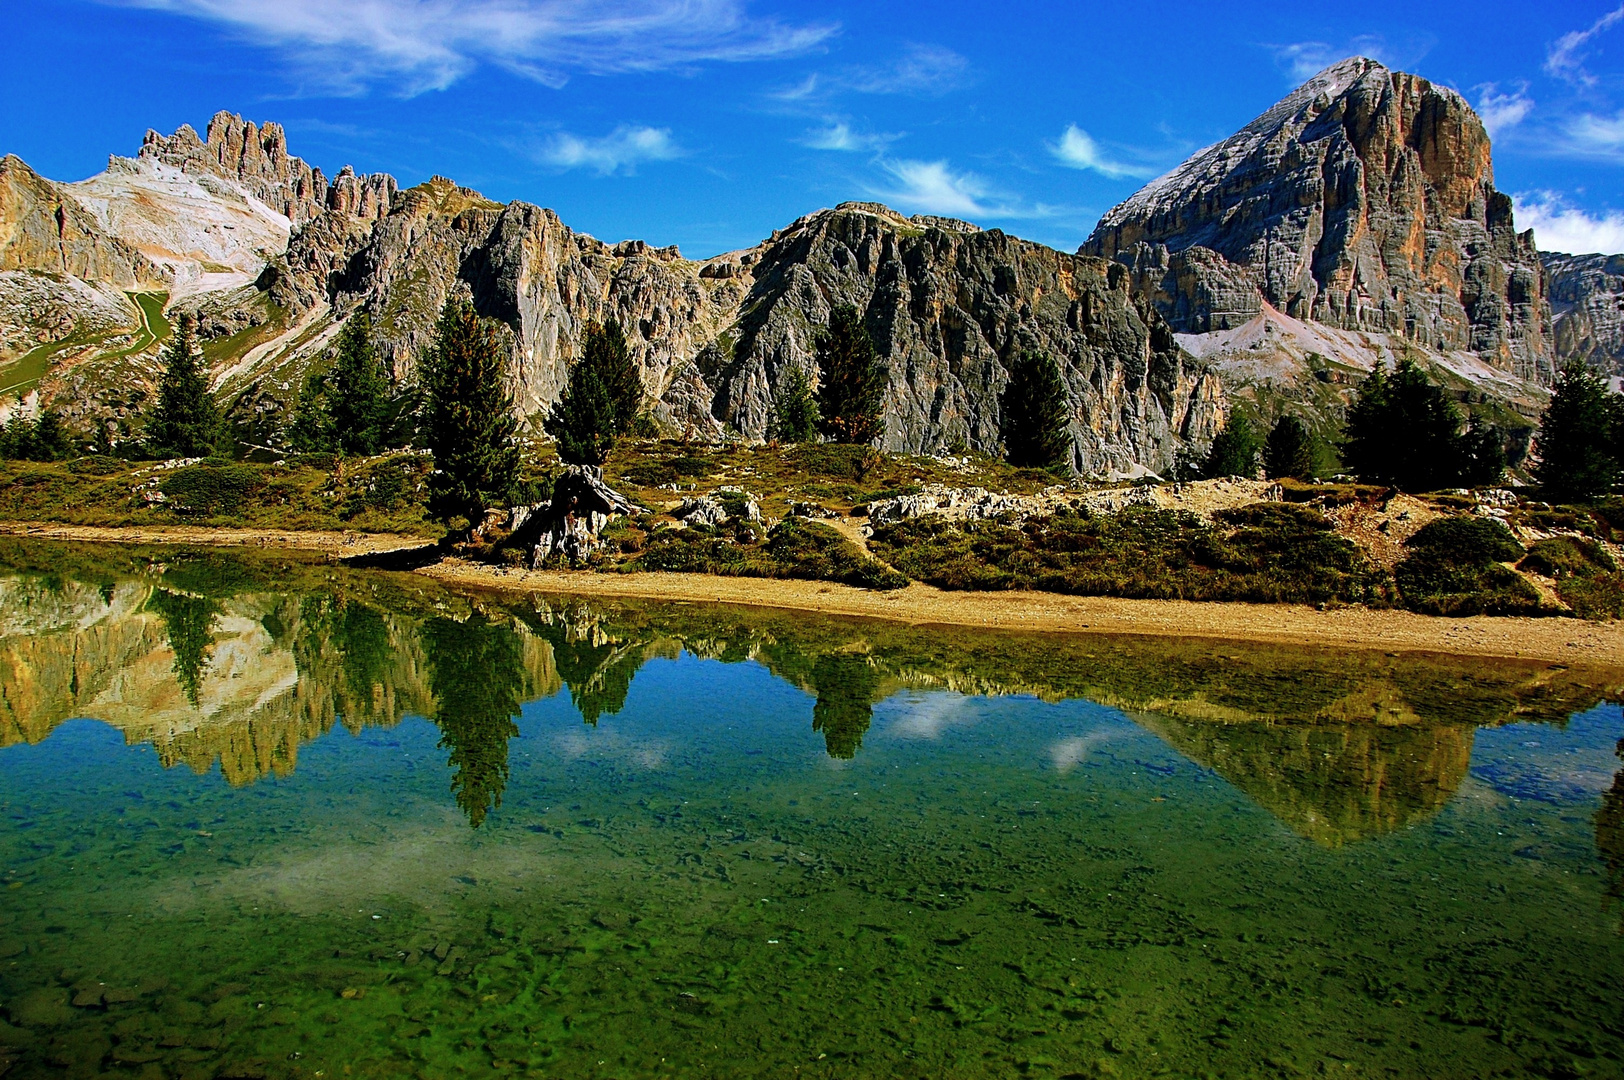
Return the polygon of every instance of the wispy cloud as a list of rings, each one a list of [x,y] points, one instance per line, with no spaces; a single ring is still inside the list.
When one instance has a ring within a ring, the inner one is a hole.
[[[383,82],[406,94],[446,88],[482,64],[490,64],[552,86],[562,85],[574,71],[604,74],[666,70],[703,62],[764,60],[803,53],[832,37],[838,27],[831,23],[792,24],[747,15],[745,0],[348,0],[337,6],[329,0],[102,0],[107,3],[164,11],[216,24],[252,42],[284,50],[303,75],[337,89],[357,91]]]
[[[845,152],[878,152],[902,137],[900,133],[866,133],[854,131],[847,122],[836,122],[808,131],[801,141],[802,145],[819,150]]]
[[[592,169],[600,175],[633,174],[640,163],[669,160],[681,156],[682,150],[672,141],[670,130],[636,126],[622,125],[606,136],[586,139],[569,133],[556,134],[544,145],[536,156],[547,164],[566,169],[583,167]]]
[[[1602,16],[1587,29],[1572,31],[1559,38],[1548,50],[1544,68],[1548,74],[1577,85],[1592,86],[1598,81],[1584,66],[1590,44],[1595,38],[1624,21],[1624,4]]]
[[[1608,211],[1593,215],[1574,207],[1557,193],[1548,191],[1514,195],[1514,215],[1519,228],[1533,228],[1539,250],[1577,254],[1600,253],[1607,254],[1624,253],[1624,212]]]
[[[789,106],[821,105],[842,94],[851,93],[934,97],[958,88],[966,82],[970,73],[970,62],[958,53],[940,46],[915,44],[905,47],[895,61],[879,66],[847,66],[827,72],[814,73],[795,83],[768,93],[770,99]]]
[[[1395,41],[1384,35],[1358,35],[1341,43],[1313,40],[1264,46],[1274,55],[1277,65],[1295,82],[1303,82],[1339,61],[1354,56],[1366,56],[1392,68],[1407,68],[1416,64],[1430,51],[1435,40],[1429,35],[1412,35]]]
[[[1157,170],[1139,165],[1126,164],[1107,155],[1087,132],[1073,124],[1068,126],[1057,143],[1048,146],[1051,153],[1059,162],[1071,168],[1094,171],[1112,179],[1133,178],[1147,179],[1156,175]]]
[[[956,172],[946,160],[928,161],[897,159],[880,161],[881,166],[893,181],[885,187],[871,189],[871,194],[901,208],[918,212],[963,218],[1018,219],[1049,218],[1066,209],[1042,204],[1026,205],[1019,199],[999,191],[985,179],[972,172]]]
[[[1521,124],[1533,110],[1535,103],[1527,94],[1527,84],[1522,84],[1509,92],[1501,93],[1496,83],[1480,85],[1476,110],[1490,136],[1495,138]]]

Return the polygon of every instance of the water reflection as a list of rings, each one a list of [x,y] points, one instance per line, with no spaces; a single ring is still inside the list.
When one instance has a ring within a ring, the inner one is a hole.
[[[421,714],[439,726],[454,801],[476,828],[501,806],[521,706],[566,690],[585,724],[599,724],[623,710],[637,674],[651,659],[689,654],[726,663],[753,661],[811,697],[810,730],[830,758],[851,759],[861,753],[877,704],[907,690],[1091,700],[1121,710],[1190,760],[1213,771],[1302,836],[1328,846],[1353,843],[1414,823],[1446,805],[1466,777],[1476,728],[1519,720],[1560,721],[1614,694],[1614,673],[1541,664],[1320,652],[1275,646],[1238,647],[1207,642],[1016,635],[851,622],[793,614],[535,597],[518,603],[458,594],[417,578],[345,570],[284,554],[92,549],[14,542],[0,551],[0,745],[40,742],[65,719],[88,715],[121,730],[128,742],[151,742],[166,766],[182,763],[201,773],[215,765],[236,786],[295,769],[299,746],[340,724],[354,732]],[[1597,840],[1617,879],[1624,879],[1623,789],[1615,785],[1597,818]],[[1081,749],[1054,757],[1067,770],[1083,758]]]
[[[1608,878],[1607,895],[1615,901],[1624,901],[1624,767],[1616,773],[1611,789],[1604,793],[1602,803],[1594,819],[1597,849],[1605,863]],[[1620,739],[1615,754],[1624,760],[1624,739]]]

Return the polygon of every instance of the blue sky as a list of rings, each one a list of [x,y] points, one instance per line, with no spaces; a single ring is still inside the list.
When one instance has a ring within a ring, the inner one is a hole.
[[[1624,250],[1624,7],[1616,0],[1306,5],[1195,3],[798,3],[791,0],[17,0],[0,43],[0,153],[16,153],[52,179],[77,180],[103,169],[107,153],[134,154],[146,129],[200,128],[218,108],[286,125],[292,151],[331,174],[343,165],[391,172],[406,185],[443,173],[498,200],[523,199],[555,208],[569,225],[608,240],[638,237],[701,257],[752,244],[804,213],[848,199],[879,199],[907,212],[944,213],[1073,250],[1107,208],[1196,149],[1232,133],[1318,68],[1358,52],[1458,89],[1481,108],[1494,133],[1498,187],[1518,196],[1520,224],[1536,226],[1544,248]]]

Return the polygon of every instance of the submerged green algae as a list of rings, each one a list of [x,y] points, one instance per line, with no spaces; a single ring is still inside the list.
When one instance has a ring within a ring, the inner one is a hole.
[[[942,632],[697,607],[496,601],[290,560],[227,570],[159,552],[99,576],[15,570],[0,603],[0,840],[0,1053],[15,1076],[974,1076],[1605,1075],[1620,1070],[1618,855],[1614,743],[1622,732],[1607,672],[1225,645]],[[215,603],[195,707],[178,678],[168,629],[146,598],[163,587]]]

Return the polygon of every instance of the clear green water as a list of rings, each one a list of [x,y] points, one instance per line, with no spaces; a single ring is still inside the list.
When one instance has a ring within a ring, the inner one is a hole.
[[[940,631],[713,608],[458,596],[416,579],[338,570],[300,559],[6,544],[0,554],[0,1071],[10,1077],[397,1077],[1617,1076],[1624,1073],[1624,796],[1617,672],[1207,643]]]

